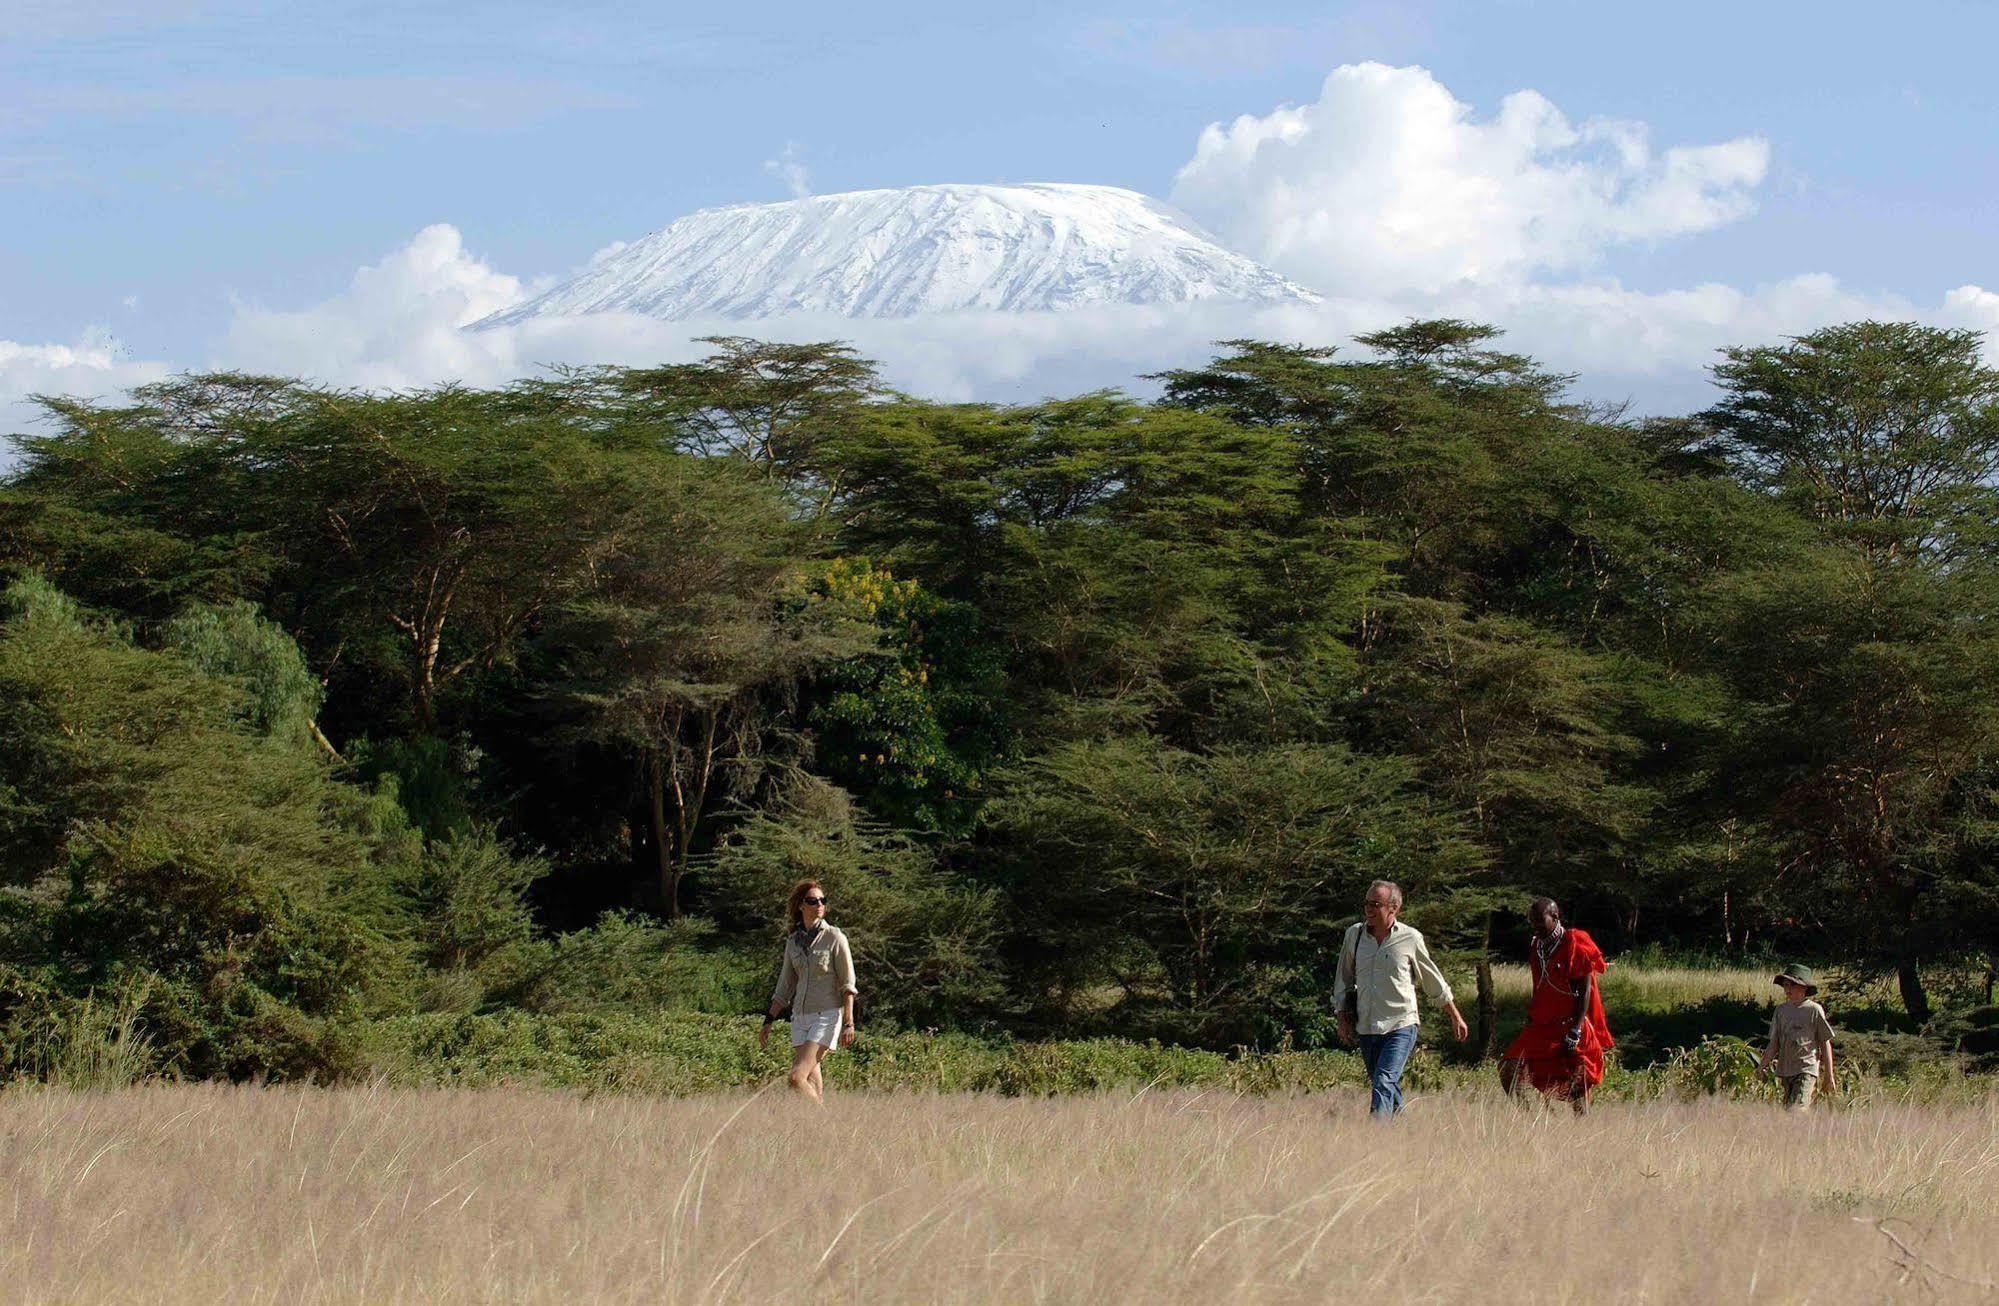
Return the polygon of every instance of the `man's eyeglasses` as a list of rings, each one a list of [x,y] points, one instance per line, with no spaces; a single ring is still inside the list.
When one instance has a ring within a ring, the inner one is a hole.
[[[1370,910],[1392,911],[1399,909],[1399,904],[1394,903],[1369,900],[1364,902],[1364,908]]]
[[[805,905],[825,905],[828,901],[827,897],[819,896],[809,896],[801,899],[801,903]]]

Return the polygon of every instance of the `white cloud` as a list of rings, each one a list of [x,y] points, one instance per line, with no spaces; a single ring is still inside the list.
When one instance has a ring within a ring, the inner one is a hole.
[[[1947,292],[1945,297],[1943,319],[1945,325],[1999,333],[1999,292],[1990,291],[1976,285],[1966,284]],[[1988,354],[1999,360],[1999,341],[1987,340]]]
[[[1999,329],[1999,294],[1966,284],[1927,308],[1895,296],[1858,294],[1824,275],[1798,276],[1746,290],[1714,283],[1663,293],[1633,292],[1607,277],[1556,285],[1521,282],[1461,285],[1437,296],[1410,292],[1333,295],[1320,304],[1112,306],[1039,314],[965,313],[909,319],[856,319],[808,315],[750,323],[722,319],[671,323],[623,313],[535,320],[472,333],[461,326],[526,298],[536,288],[468,253],[456,228],[436,224],[356,274],[348,288],[318,304],[285,311],[241,304],[221,344],[209,357],[183,364],[267,371],[335,384],[390,390],[447,382],[492,386],[560,363],[645,365],[701,357],[703,335],[746,333],[781,341],[841,339],[882,364],[890,384],[939,400],[1023,400],[1111,385],[1143,389],[1139,374],[1202,362],[1218,340],[1241,336],[1345,347],[1355,334],[1417,316],[1447,314],[1502,324],[1510,347],[1534,354],[1552,368],[1583,373],[1582,392],[1599,398],[1637,397],[1643,411],[1688,411],[1708,402],[1703,371],[1723,345],[1768,341],[1859,316],[1915,319]],[[165,362],[126,360],[101,331],[69,346],[0,344],[0,406],[38,390],[108,396],[168,373]]]
[[[765,173],[774,177],[784,184],[793,199],[809,197],[811,193],[809,171],[799,156],[800,150],[796,142],[787,142],[777,157],[765,160],[762,166]]]
[[[1758,137],[1657,149],[1645,124],[1592,117],[1577,125],[1533,89],[1513,92],[1483,119],[1421,67],[1341,66],[1328,76],[1317,101],[1208,126],[1177,178],[1173,198],[1243,250],[1328,296],[1320,321],[1300,328],[1299,338],[1338,344],[1344,323],[1375,325],[1413,317],[1454,316],[1505,327],[1509,346],[1581,375],[1585,394],[1635,396],[1647,411],[1688,411],[1710,400],[1705,371],[1724,346],[1770,342],[1832,323],[1863,318],[1909,319],[1999,332],[1999,294],[1966,284],[1927,306],[1900,295],[1858,291],[1825,274],[1803,272],[1747,288],[1714,283],[1657,292],[1631,291],[1606,270],[1619,247],[1699,233],[1748,216],[1770,167],[1771,147]]]
[[[701,357],[700,335],[748,333],[775,340],[844,340],[881,363],[892,385],[944,400],[1030,398],[1108,385],[1143,387],[1139,374],[1202,361],[1217,340],[1240,336],[1347,346],[1355,334],[1418,316],[1458,315],[1504,326],[1509,346],[1538,356],[1555,369],[1582,373],[1585,393],[1636,397],[1652,411],[1686,410],[1705,403],[1704,370],[1722,345],[1771,341],[1833,322],[1865,317],[1914,318],[1965,325],[1999,326],[1999,294],[1964,285],[1928,308],[1893,295],[1863,295],[1822,274],[1796,276],[1749,289],[1711,283],[1668,292],[1639,292],[1606,277],[1551,285],[1524,281],[1459,285],[1439,295],[1404,291],[1329,296],[1322,304],[1115,306],[1036,314],[963,313],[902,319],[858,319],[806,314],[755,322],[720,319],[667,322],[624,313],[535,320],[471,333],[460,326],[527,297],[533,288],[468,254],[456,229],[436,225],[356,276],[351,287],[321,304],[293,311],[241,308],[215,365],[267,370],[371,388],[399,388],[449,381],[492,385],[559,363],[649,364]]]
[[[0,339],[0,436],[37,430],[39,413],[31,398],[37,394],[66,395],[97,399],[115,399],[131,388],[164,378],[172,369],[165,362],[127,359],[124,349],[103,327],[88,328],[75,342],[33,344]],[[0,441],[0,468],[11,462],[11,445]]]
[[[1459,287],[1520,282],[1538,273],[1591,267],[1613,246],[1705,230],[1748,214],[1769,162],[1769,146],[1755,137],[1655,151],[1644,125],[1597,118],[1575,125],[1553,104],[1531,89],[1506,96],[1495,116],[1481,121],[1425,69],[1366,63],[1339,67],[1327,78],[1317,101],[1209,126],[1176,179],[1173,198],[1240,248],[1325,294],[1436,293]]]
[[[376,264],[359,269],[348,289],[317,305],[297,310],[278,310],[239,304],[220,348],[220,362],[231,367],[302,375],[370,388],[398,388],[457,378],[480,384],[510,374],[516,366],[502,339],[457,328],[520,301],[525,293],[520,279],[494,270],[466,251],[457,228],[439,223],[419,231],[409,243]]]

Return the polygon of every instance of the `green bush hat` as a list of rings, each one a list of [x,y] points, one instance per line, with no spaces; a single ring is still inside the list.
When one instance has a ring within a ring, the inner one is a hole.
[[[1773,983],[1793,982],[1804,986],[1808,996],[1815,995],[1818,990],[1812,968],[1799,964],[1789,964],[1773,978]]]

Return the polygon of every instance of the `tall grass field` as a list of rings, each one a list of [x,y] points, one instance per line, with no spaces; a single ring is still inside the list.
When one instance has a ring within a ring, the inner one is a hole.
[[[817,1110],[773,1090],[686,1098],[495,1089],[287,1089],[161,1085],[103,1092],[16,1090],[1,1098],[0,1296],[16,1302],[1081,1302],[1277,1301],[1794,1302],[1991,1299],[1999,1273],[1999,1103],[1868,1106],[1794,1118],[1760,1104],[1720,1100],[1605,1103],[1585,1119],[1471,1090],[1419,1095],[1394,1126],[1371,1125],[1353,1092],[1260,1098],[1216,1092],[1142,1090],[1062,1098],[849,1091]]]
[[[1999,1093],[1993,1078],[1899,1025],[1889,991],[1853,984],[1828,994],[1840,1032],[1842,1083],[1809,1117],[1786,1116],[1754,1062],[1773,992],[1767,969],[1617,965],[1604,982],[1621,1053],[1588,1117],[1500,1096],[1491,1070],[1429,1028],[1407,1078],[1409,1110],[1389,1126],[1370,1123],[1358,1057],[1324,1049],[1234,1055],[1111,1038],[1031,1041],[875,1029],[829,1062],[826,1109],[788,1097],[781,1044],[757,1050],[754,1018],[695,1013],[429,1015],[386,1023],[367,1036],[368,1080],[341,1088],[132,1082],[142,1049],[128,1010],[93,1007],[36,1056],[45,1075],[0,1089],[0,1302],[761,1302],[809,1297],[877,1302],[1479,1301],[1718,1302],[1990,1301],[1999,1296]],[[1517,1027],[1525,974],[1496,971],[1501,1030]]]

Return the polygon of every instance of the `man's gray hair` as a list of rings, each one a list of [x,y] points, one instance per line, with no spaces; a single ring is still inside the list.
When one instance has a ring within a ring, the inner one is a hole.
[[[1384,880],[1375,880],[1370,885],[1364,896],[1371,897],[1376,889],[1385,889],[1393,896],[1393,906],[1399,908],[1404,904],[1403,892],[1396,883]]]

